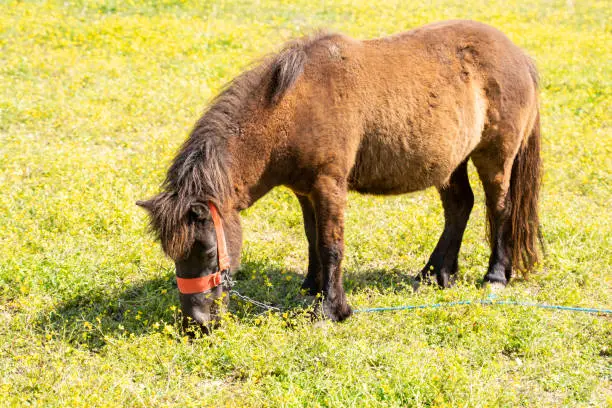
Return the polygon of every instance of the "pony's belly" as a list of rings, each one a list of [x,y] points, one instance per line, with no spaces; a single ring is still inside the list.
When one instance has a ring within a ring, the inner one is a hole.
[[[433,180],[429,179],[414,179],[410,177],[406,177],[404,173],[395,173],[388,172],[385,174],[377,174],[376,177],[363,177],[358,180],[353,179],[349,179],[349,187],[351,190],[366,194],[377,194],[384,195],[403,194],[423,190],[429,187],[444,183],[437,183]]]
[[[349,178],[349,189],[356,191],[371,194],[402,194],[422,190],[432,186],[440,186],[446,184],[454,168],[458,165],[447,152],[423,150],[419,151],[404,151],[400,149],[392,149],[380,145],[375,147],[366,145],[361,148],[357,156],[356,161]]]
[[[351,191],[355,191],[363,194],[382,195],[396,195],[408,193],[422,190],[432,185],[425,185],[419,186],[403,184],[404,185],[396,185],[381,183],[373,182],[375,183],[364,183],[350,184],[349,187]]]

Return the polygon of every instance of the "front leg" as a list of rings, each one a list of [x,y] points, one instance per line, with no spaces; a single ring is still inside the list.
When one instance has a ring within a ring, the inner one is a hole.
[[[307,275],[302,285],[302,289],[304,289],[308,295],[314,296],[322,292],[323,288],[321,267],[317,249],[317,232],[314,208],[309,198],[305,196],[296,195],[302,210],[305,232],[307,237],[309,258],[308,269]]]
[[[344,244],[343,232],[344,226],[344,212],[346,204],[347,189],[345,180],[327,176],[321,176],[315,184],[311,197],[314,207],[317,226],[317,247],[322,273],[323,312],[326,317],[334,321],[341,321],[353,314],[347,303],[342,281],[341,261],[343,256]]]

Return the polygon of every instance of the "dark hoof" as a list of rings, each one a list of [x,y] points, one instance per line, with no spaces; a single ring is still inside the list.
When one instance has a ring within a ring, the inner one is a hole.
[[[502,264],[497,263],[489,267],[483,279],[483,286],[488,286],[493,284],[497,284],[496,286],[504,287],[508,284],[509,280],[509,276],[512,272],[512,268],[505,268]]]
[[[508,283],[508,280],[506,279],[506,275],[504,270],[500,268],[491,268],[488,272],[484,277],[483,282],[483,286],[489,286],[494,284],[497,286],[505,287]]]
[[[319,303],[315,308],[315,314],[318,318],[332,321],[336,322],[340,322],[345,320],[353,314],[352,310],[350,306],[344,302],[337,302],[335,303],[325,300]]]
[[[455,285],[458,268],[458,263],[456,259],[450,267],[448,265],[442,262],[436,262],[432,263],[431,258],[430,260],[421,271],[417,278],[423,283],[428,282],[433,283],[433,277],[440,288],[449,288]],[[441,261],[439,258],[437,261]]]
[[[416,291],[421,284],[432,284],[436,283],[440,288],[449,288],[455,285],[456,279],[456,273],[450,273],[444,269],[440,271],[432,270],[427,265],[415,278],[415,284],[413,284],[413,289]]]
[[[429,263],[425,265],[425,266],[415,278],[419,280],[419,282],[425,282],[432,278],[431,277],[436,275],[436,269]]]
[[[456,274],[450,274],[443,271],[436,275],[436,279],[438,284],[440,288],[444,289],[449,288],[455,286],[456,280]]]

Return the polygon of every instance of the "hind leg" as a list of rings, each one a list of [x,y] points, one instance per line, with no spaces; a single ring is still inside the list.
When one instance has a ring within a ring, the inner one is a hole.
[[[317,234],[315,214],[313,206],[308,197],[297,195],[302,211],[305,231],[308,242],[309,262],[307,275],[301,287],[310,295],[315,295],[321,292],[323,287],[322,282],[321,266],[317,252]]]
[[[483,151],[473,153],[472,159],[478,171],[485,193],[489,227],[489,240],[492,251],[487,272],[484,278],[485,284],[492,283],[506,285],[512,276],[511,241],[511,222],[510,217],[512,203],[509,198],[509,191],[511,172],[515,154],[506,156],[505,159],[500,159],[499,154],[487,154]]]
[[[417,279],[421,280],[434,273],[438,283],[441,287],[449,287],[451,275],[456,274],[458,267],[458,256],[463,236],[474,202],[474,197],[469,182],[467,171],[467,159],[452,174],[448,185],[438,190],[443,204],[445,220],[444,230],[429,260]]]

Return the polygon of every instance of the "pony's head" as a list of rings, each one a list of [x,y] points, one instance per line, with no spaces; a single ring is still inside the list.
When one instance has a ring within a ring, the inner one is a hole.
[[[230,268],[237,268],[239,263],[242,235],[238,211],[226,209],[222,213],[219,205],[208,199],[194,199],[170,192],[163,192],[149,200],[136,202],[149,212],[151,228],[161,242],[164,251],[175,263],[179,295],[183,316],[183,325],[186,329],[194,325],[199,326],[206,334],[218,323],[220,314],[227,306],[229,299],[229,280]]]

